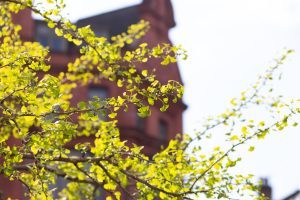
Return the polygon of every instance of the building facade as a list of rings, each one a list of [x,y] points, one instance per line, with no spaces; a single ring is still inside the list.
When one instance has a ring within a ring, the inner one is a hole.
[[[141,4],[90,17],[80,19],[77,23],[78,27],[90,25],[97,35],[109,38],[114,35],[126,31],[128,26],[137,22],[142,19],[150,22],[150,31],[141,39],[124,48],[133,49],[139,43],[146,42],[149,46],[153,46],[159,43],[171,43],[168,33],[175,25],[172,5],[170,0],[144,0]],[[157,105],[151,108],[151,116],[147,118],[141,118],[137,116],[136,107],[130,106],[128,112],[120,112],[117,119],[121,135],[121,139],[129,141],[136,144],[144,146],[144,153],[151,156],[161,149],[162,145],[166,146],[168,141],[178,133],[182,133],[182,115],[187,106],[181,100],[176,104],[171,105],[167,111],[162,113]],[[50,63],[52,67],[49,73],[56,75],[63,71],[67,71],[67,64],[75,60],[79,55],[76,47],[62,38],[58,38],[53,31],[49,29],[43,21],[33,19],[30,10],[24,10],[14,17],[15,22],[22,25],[21,36],[23,40],[40,42],[43,46],[49,46],[51,59]],[[87,86],[79,86],[73,90],[73,97],[72,102],[75,106],[78,101],[86,101],[95,96],[104,97],[117,96],[123,93],[122,89],[117,87],[115,83],[104,80],[99,84],[91,84]],[[178,67],[176,63],[170,64],[166,69],[159,66],[159,62],[155,60],[150,60],[143,68],[149,69],[156,68],[157,79],[164,83],[169,80],[175,80],[182,83]],[[21,184],[16,181],[10,181],[6,178],[0,176],[0,189],[4,197],[20,198],[24,192]],[[11,138],[11,144],[16,144],[19,142]],[[93,138],[78,138],[81,140],[90,140]]]
[[[261,178],[262,183],[261,192],[266,198],[266,200],[273,200],[272,195],[272,187],[268,184],[268,180],[267,178],[263,178],[262,180]],[[292,193],[284,198],[281,199],[283,200],[300,200],[300,190],[296,190],[296,191]]]

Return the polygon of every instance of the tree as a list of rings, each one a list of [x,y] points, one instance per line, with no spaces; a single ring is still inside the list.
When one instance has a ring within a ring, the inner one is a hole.
[[[157,197],[164,199],[196,199],[201,198],[226,199],[244,195],[257,199],[263,198],[256,194],[259,188],[252,180],[252,175],[235,175],[230,170],[242,159],[233,155],[236,149],[251,140],[264,138],[268,133],[282,130],[289,125],[297,125],[291,117],[300,112],[295,101],[285,103],[280,96],[273,95],[271,81],[279,77],[277,70],[291,50],[286,51],[255,83],[252,87],[241,93],[240,97],[231,100],[231,107],[221,115],[208,119],[203,128],[192,136],[180,135],[169,142],[168,146],[151,158],[141,153],[142,147],[129,145],[120,139],[117,123],[114,119],[120,110],[126,111],[128,105],[133,104],[138,107],[138,116],[145,117],[151,114],[150,107],[155,103],[161,104],[161,111],[168,109],[170,100],[176,103],[183,94],[183,87],[177,82],[170,80],[167,84],[163,84],[147,71],[139,69],[139,64],[151,59],[160,59],[162,65],[167,65],[171,62],[176,62],[178,58],[187,58],[184,48],[161,44],[151,48],[144,44],[131,51],[121,52],[122,47],[133,40],[142,37],[149,28],[148,22],[142,21],[130,27],[126,33],[113,37],[111,43],[105,38],[97,38],[89,26],[78,28],[60,14],[64,6],[63,1],[48,0],[47,5],[34,3],[30,0],[0,0],[1,9],[0,22],[0,87],[0,123],[0,153],[2,160],[0,173],[14,180],[20,181],[27,189],[30,199],[51,199],[53,190],[48,186],[55,183],[58,177],[62,177],[69,181],[68,185],[60,192],[60,196],[69,199],[93,199],[101,189],[107,193],[107,199],[119,199],[124,196],[131,199],[153,199]],[[23,42],[18,33],[21,27],[13,23],[12,14],[28,8],[43,17],[49,27],[54,29],[57,35],[79,46],[81,55],[74,63],[70,63],[68,72],[55,77],[46,72],[51,68],[47,65],[48,49],[35,42]],[[70,105],[71,91],[78,84],[86,84],[90,81],[96,81],[100,77],[95,75],[95,70],[104,78],[114,82],[120,87],[124,88],[123,96],[101,99],[96,97],[90,102],[81,102],[75,107]],[[227,146],[213,148],[212,152],[204,153],[202,143],[216,127],[221,127]],[[250,120],[247,115],[248,109],[254,107],[266,107],[273,117],[271,120],[264,121]],[[80,152],[81,156],[70,156],[70,150],[65,146],[70,140],[83,135],[95,135],[95,141],[88,143],[77,143],[74,148]],[[9,145],[7,142],[12,136],[20,141],[20,145]],[[102,121],[98,116],[105,113],[111,121]],[[45,74],[41,79],[36,75],[41,72]],[[253,151],[254,147],[250,146],[248,151]]]

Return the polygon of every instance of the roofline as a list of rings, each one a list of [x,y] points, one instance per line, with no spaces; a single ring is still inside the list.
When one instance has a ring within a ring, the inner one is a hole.
[[[74,23],[79,23],[81,21],[87,20],[91,20],[99,17],[112,14],[117,13],[124,11],[128,9],[132,9],[135,8],[139,9],[142,4],[138,4],[130,6],[122,8],[121,8],[114,10],[98,14],[89,16],[82,18],[81,18]]]
[[[288,199],[292,198],[297,195],[300,194],[300,190],[296,190],[295,192],[288,196],[283,199],[284,200],[290,200]]]

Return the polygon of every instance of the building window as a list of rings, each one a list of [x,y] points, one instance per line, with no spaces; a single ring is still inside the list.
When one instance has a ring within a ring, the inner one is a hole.
[[[46,47],[48,47],[54,52],[67,52],[68,48],[68,41],[63,38],[57,36],[52,29],[48,28],[46,24],[38,22],[36,25],[36,27],[35,40],[41,44]]]
[[[139,130],[144,132],[145,130],[145,118],[142,118],[137,115],[136,116],[136,126],[138,130],[139,128]]]
[[[167,140],[168,138],[168,125],[164,120],[160,120],[159,123],[159,130],[160,138],[164,140]]]
[[[96,37],[104,37],[108,39],[109,40],[110,40],[110,36],[109,32],[107,28],[101,27],[103,28],[97,28],[94,30]]]
[[[96,99],[93,97],[97,97],[100,98],[100,101],[103,100],[108,97],[108,92],[107,88],[101,87],[90,87],[88,91],[88,101],[93,101]],[[106,111],[102,109],[103,110],[99,110],[98,116],[101,120],[105,121],[106,119],[105,114],[106,116]]]
[[[88,99],[89,101],[94,100],[94,97],[99,97],[101,99],[107,98],[108,96],[108,90],[106,88],[102,87],[90,87],[88,93]]]

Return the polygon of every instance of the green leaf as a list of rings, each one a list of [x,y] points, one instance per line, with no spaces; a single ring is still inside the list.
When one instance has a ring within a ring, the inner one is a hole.
[[[230,141],[234,141],[239,140],[239,139],[238,135],[234,135],[230,137]]]
[[[248,135],[249,134],[248,129],[246,126],[243,126],[241,130],[243,134],[244,135]]]
[[[167,57],[159,64],[164,65],[168,65],[170,62],[169,58]]]
[[[142,75],[145,77],[147,77],[148,73],[148,71],[146,70],[142,70]]]
[[[120,106],[124,104],[123,103],[125,102],[125,99],[121,98],[123,97],[118,96],[117,101]]]
[[[35,155],[38,153],[39,149],[39,148],[36,147],[38,146],[32,145],[31,148],[32,153]]]
[[[149,97],[148,96],[148,101],[149,105],[153,106],[154,104],[154,99]]]
[[[139,108],[138,111],[138,116],[144,118],[150,115],[150,111],[149,106],[143,106]]]
[[[48,22],[48,27],[50,28],[54,28],[56,24],[57,23],[55,23],[51,20],[49,21]]]
[[[73,39],[73,43],[78,46],[80,46],[82,44],[82,40],[77,39]]]
[[[55,28],[55,32],[58,37],[59,35],[59,37],[63,35],[63,31],[61,29],[57,28]]]
[[[233,106],[237,106],[236,99],[234,98],[233,99],[232,98],[230,102]]]
[[[168,109],[169,105],[168,104],[164,104],[160,109],[161,112],[164,112]]]
[[[165,193],[161,192],[160,191],[159,196],[162,200],[163,199],[167,199],[167,197],[168,197]]]
[[[120,79],[118,79],[117,84],[118,87],[123,87],[123,81]]]
[[[117,115],[117,113],[113,112],[115,113],[110,113],[108,116],[109,118],[114,119]]]
[[[249,152],[253,152],[255,149],[255,147],[254,146],[250,146],[248,150]]]
[[[78,108],[82,110],[85,109],[86,109],[86,103],[82,101],[78,103],[77,106]]]

